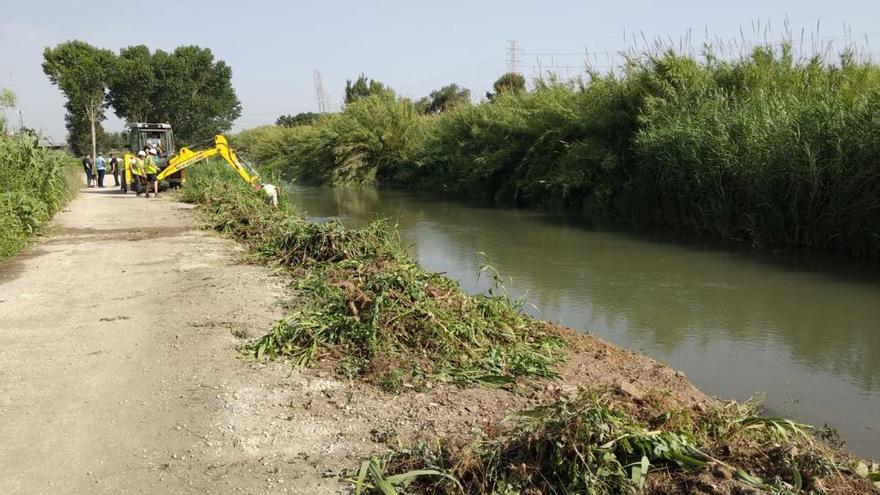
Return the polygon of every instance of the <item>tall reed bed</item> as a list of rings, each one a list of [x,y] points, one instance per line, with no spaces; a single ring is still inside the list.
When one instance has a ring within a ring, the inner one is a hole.
[[[591,75],[587,81],[536,81],[531,91],[502,93],[489,101],[457,108],[436,116],[418,116],[409,100],[376,96],[356,101],[313,125],[287,129],[268,127],[242,132],[238,137],[239,147],[270,163],[285,176],[323,183],[376,183],[422,187],[500,203],[571,209],[592,218],[644,227],[671,229],[741,241],[766,249],[806,248],[880,260],[880,127],[880,68],[845,53],[837,60],[795,58],[789,47],[760,47],[735,61],[709,55],[699,58],[668,52],[633,59],[617,73]]]
[[[37,137],[24,135],[14,138],[0,137],[0,260],[19,252],[50,217],[73,197],[80,172],[74,165],[69,155],[39,147]]]

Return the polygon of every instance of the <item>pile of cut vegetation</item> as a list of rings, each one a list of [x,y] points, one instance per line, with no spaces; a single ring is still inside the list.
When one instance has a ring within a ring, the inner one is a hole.
[[[461,431],[427,443],[389,446],[392,450],[364,462],[349,478],[357,493],[500,494],[580,493],[597,494],[640,493],[669,494],[809,493],[848,494],[880,493],[880,466],[862,462],[829,445],[834,433],[785,419],[763,416],[757,403],[715,402],[678,407],[663,398],[637,398],[625,391],[590,384],[538,407],[516,413],[487,432]],[[228,175],[221,169],[203,169],[191,179],[185,199],[200,204],[205,225],[232,236],[246,244],[257,258],[286,270],[293,278],[294,296],[287,312],[270,333],[247,347],[255,358],[284,357],[299,365],[327,364],[349,377],[359,376],[394,393],[407,385],[417,388],[437,379],[461,385],[507,386],[529,378],[556,378],[555,363],[579,349],[570,336],[521,314],[519,304],[499,288],[486,295],[467,296],[453,280],[423,270],[402,250],[396,233],[381,221],[359,230],[348,229],[337,222],[311,223],[289,206],[273,209]]]
[[[783,418],[762,416],[758,403],[728,403],[715,405],[705,411],[681,410],[645,416],[646,409],[613,394],[583,391],[577,396],[511,415],[512,426],[503,432],[484,436],[467,443],[445,440],[434,446],[425,443],[392,451],[364,462],[352,478],[356,493],[483,494],[628,494],[745,494],[749,493],[796,494],[859,494],[880,493],[880,473],[877,466],[856,460],[823,443],[819,437],[830,433]]]
[[[338,371],[350,377],[363,376],[393,391],[404,385],[417,387],[434,380],[461,384],[512,385],[518,377],[547,378],[556,376],[551,366],[563,357],[563,340],[545,326],[520,313],[521,306],[499,288],[486,295],[468,296],[455,282],[441,275],[425,271],[404,252],[395,231],[381,220],[359,230],[346,229],[340,222],[311,223],[292,210],[271,208],[244,187],[214,180],[206,173],[202,178],[191,180],[188,199],[205,205],[203,218],[211,228],[224,232],[246,243],[259,257],[291,272],[295,281],[292,307],[269,333],[250,347],[256,358],[284,356],[301,365],[332,363]]]

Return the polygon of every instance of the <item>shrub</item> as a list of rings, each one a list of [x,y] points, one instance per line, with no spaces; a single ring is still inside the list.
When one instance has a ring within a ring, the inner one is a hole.
[[[36,233],[45,222],[73,196],[79,175],[76,167],[69,166],[71,161],[66,154],[45,149],[38,146],[38,136],[23,135],[15,138],[0,137],[0,202],[0,260],[16,253],[26,245],[28,239]]]

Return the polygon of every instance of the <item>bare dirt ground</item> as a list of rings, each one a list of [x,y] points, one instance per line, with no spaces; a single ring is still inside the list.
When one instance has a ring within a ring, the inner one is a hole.
[[[565,385],[539,384],[514,391],[455,388],[438,384],[427,390],[389,394],[368,385],[343,381],[327,370],[296,370],[283,363],[258,364],[244,359],[238,349],[248,339],[262,335],[280,315],[285,292],[283,280],[264,267],[247,264],[235,243],[196,228],[192,207],[167,198],[149,200],[108,190],[85,189],[54,221],[46,236],[23,254],[0,265],[0,493],[337,493],[350,491],[338,474],[399,441],[496,427],[508,413],[580,386],[612,388],[637,401],[659,396],[688,408],[711,400],[694,388],[681,374],[643,356],[586,337],[578,342],[575,356],[559,368]]]

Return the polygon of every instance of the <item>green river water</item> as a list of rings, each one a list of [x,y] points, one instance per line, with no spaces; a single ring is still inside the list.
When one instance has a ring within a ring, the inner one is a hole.
[[[354,227],[380,216],[397,222],[405,245],[426,269],[447,273],[471,293],[487,289],[487,280],[475,277],[485,253],[508,283],[511,293],[526,298],[531,315],[597,335],[618,345],[644,353],[684,372],[703,391],[721,397],[741,400],[764,395],[767,410],[820,426],[826,424],[836,428],[852,452],[880,458],[880,272],[863,264],[813,257],[761,254],[742,249],[711,247],[662,240],[634,233],[617,233],[590,228],[569,216],[533,210],[478,207],[419,194],[388,191],[294,187],[295,202],[315,220],[338,218]]]

